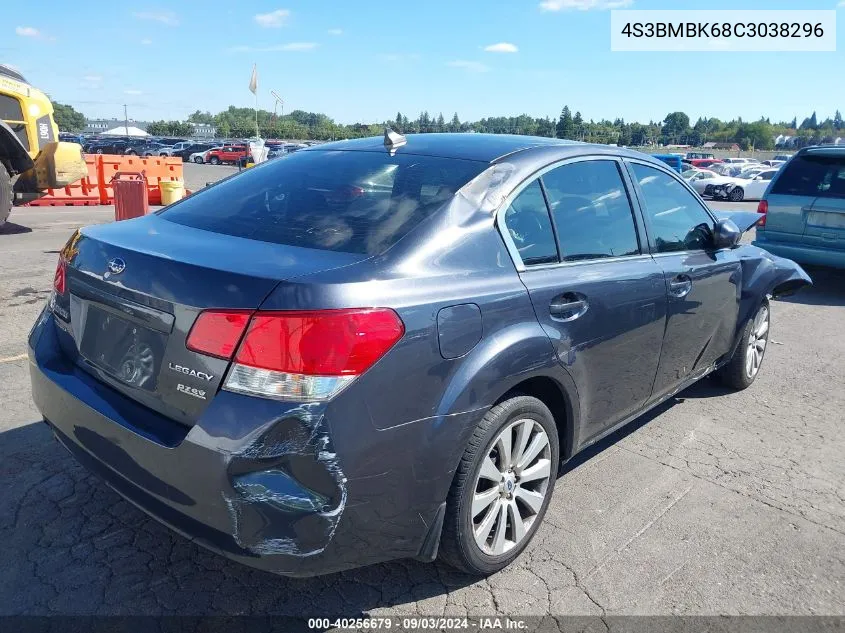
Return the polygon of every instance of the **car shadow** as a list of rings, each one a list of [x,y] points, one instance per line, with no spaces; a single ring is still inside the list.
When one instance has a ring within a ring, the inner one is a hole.
[[[56,442],[46,424],[36,422],[0,432],[0,538],[4,544],[4,568],[15,570],[13,590],[0,591],[0,613],[114,615],[239,615],[307,617],[357,617],[387,608],[391,614],[424,612],[442,612],[450,593],[489,582],[456,570],[440,561],[430,564],[412,560],[400,560],[313,578],[290,578],[274,575],[232,562],[167,529],[122,498],[97,477],[89,473]],[[573,471],[686,398],[712,397],[724,392],[714,381],[704,380],[676,396],[577,455],[562,467],[559,477]]]
[[[0,235],[5,235],[20,234],[32,232],[32,228],[25,226],[12,222],[7,221],[0,229]]]
[[[845,271],[831,268],[811,266],[803,266],[813,281],[813,285],[799,290],[796,294],[780,298],[779,301],[807,305],[845,306]]]

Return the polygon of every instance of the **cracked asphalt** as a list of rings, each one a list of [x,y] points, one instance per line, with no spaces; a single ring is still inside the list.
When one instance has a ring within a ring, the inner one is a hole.
[[[758,382],[743,393],[727,393],[714,380],[703,381],[565,465],[544,523],[530,547],[513,566],[484,580],[472,579],[441,564],[399,561],[314,579],[287,579],[248,569],[212,554],[157,524],[81,468],[52,438],[31,401],[25,349],[26,334],[49,293],[58,250],[76,226],[109,220],[111,207],[16,209],[0,238],[0,537],[3,552],[0,579],[0,615],[20,614],[353,616],[360,615],[582,615],[845,614],[845,335],[845,274],[811,268],[815,288],[773,305],[773,337]],[[198,184],[225,172],[209,166],[189,174]]]

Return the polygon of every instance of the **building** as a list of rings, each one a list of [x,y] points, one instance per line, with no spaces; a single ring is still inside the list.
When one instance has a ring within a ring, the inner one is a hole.
[[[199,123],[195,123],[191,123],[194,129],[193,136],[195,138],[214,138],[217,132],[216,128],[213,124]]]
[[[88,134],[101,134],[119,127],[125,127],[126,121],[122,119],[87,119],[83,133]],[[130,119],[129,126],[145,131],[149,122],[138,121]]]
[[[707,149],[724,150],[735,151],[739,151],[740,149],[739,145],[735,143],[723,142],[708,142],[703,144],[703,148]]]

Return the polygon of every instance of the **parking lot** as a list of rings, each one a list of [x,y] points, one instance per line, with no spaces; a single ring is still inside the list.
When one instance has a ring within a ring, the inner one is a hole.
[[[0,235],[0,394],[0,538],[4,552],[0,588],[0,614],[271,614],[301,616],[527,614],[641,615],[778,614],[845,614],[845,389],[845,274],[829,270],[808,268],[816,286],[772,305],[773,336],[760,377],[748,391],[729,393],[714,380],[706,379],[576,458],[564,468],[543,526],[525,554],[506,570],[478,581],[441,564],[400,561],[313,579],[286,579],[243,567],[208,552],[156,523],[85,471],[52,438],[31,401],[25,343],[28,330],[49,294],[58,251],[76,227],[112,219],[112,207],[16,208]],[[227,166],[185,165],[186,186],[193,190],[237,170]],[[757,203],[714,203],[713,207],[754,209]]]

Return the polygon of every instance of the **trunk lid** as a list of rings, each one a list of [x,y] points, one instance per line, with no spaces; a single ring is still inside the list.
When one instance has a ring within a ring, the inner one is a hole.
[[[199,313],[205,309],[256,310],[280,281],[353,263],[366,256],[268,243],[206,231],[170,222],[153,214],[139,219],[85,228],[64,255],[71,261],[66,267],[66,294],[54,298],[54,312],[65,335],[60,338],[64,352],[77,364],[113,388],[168,417],[190,426],[196,421],[217,392],[230,361],[193,352],[186,347],[186,339]]]

